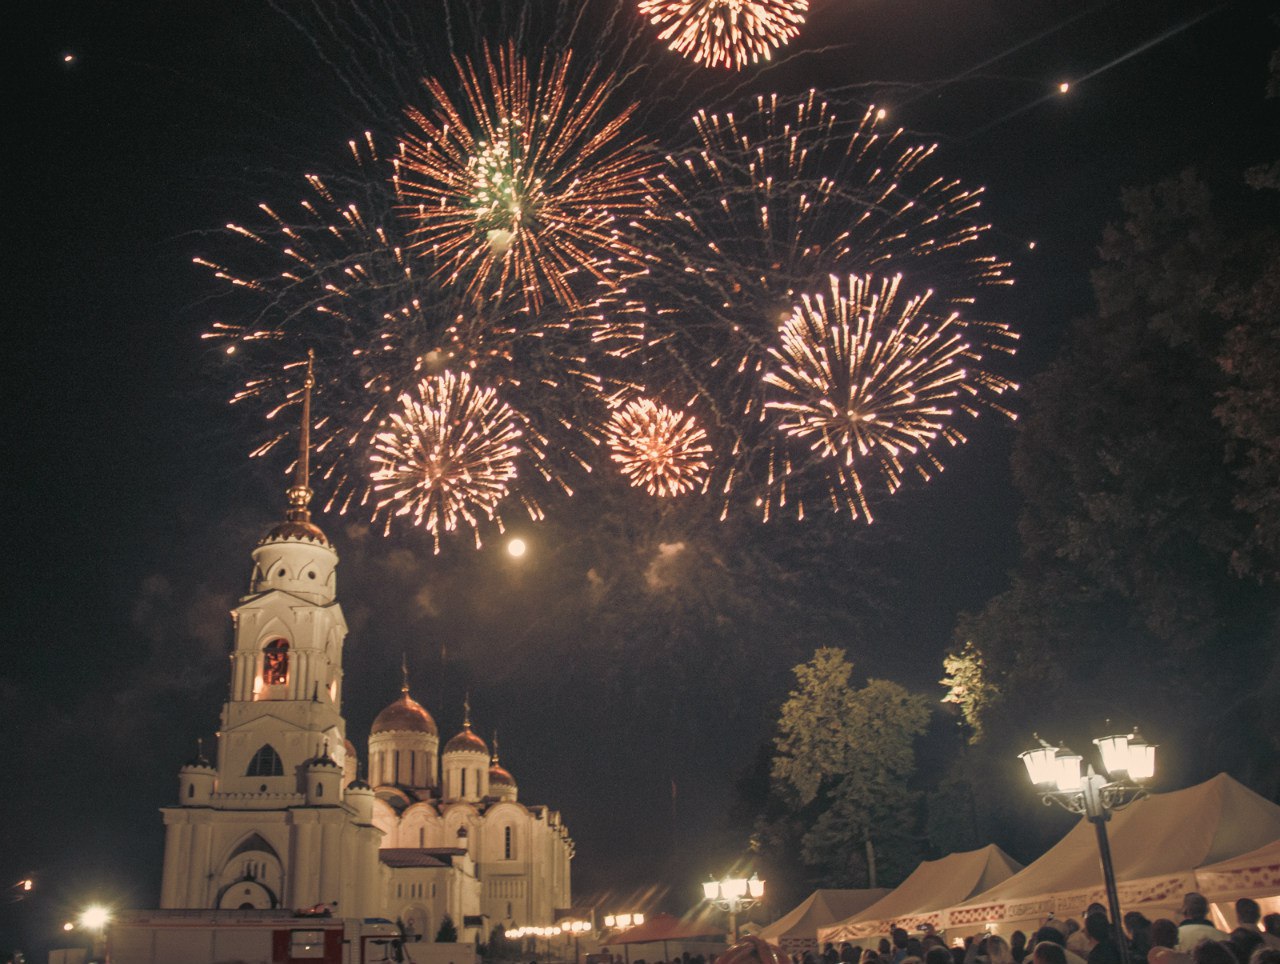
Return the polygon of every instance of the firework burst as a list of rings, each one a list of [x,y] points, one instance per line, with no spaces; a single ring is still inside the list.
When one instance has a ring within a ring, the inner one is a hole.
[[[383,518],[388,531],[394,519],[404,518],[431,533],[438,554],[441,534],[465,525],[472,527],[479,548],[481,522],[488,519],[503,527],[498,505],[512,494],[512,486],[518,475],[518,463],[529,451],[522,417],[498,398],[493,388],[480,388],[466,372],[448,372],[421,380],[413,391],[401,394],[385,428],[374,439],[372,485],[376,500],[374,519]],[[536,503],[525,497],[522,502],[533,518],[541,517]]]
[[[636,261],[641,254],[628,237],[627,220],[646,211],[644,179],[656,166],[639,142],[623,133],[635,104],[613,113],[608,110],[616,80],[591,68],[581,77],[570,74],[571,54],[548,57],[534,70],[511,44],[494,53],[486,49],[479,63],[455,58],[463,97],[456,102],[437,78],[425,81],[433,106],[426,112],[409,110],[410,131],[403,138],[395,187],[405,202],[401,212],[411,221],[414,247],[435,262],[450,284],[462,285],[473,299],[483,300],[514,285],[534,313],[548,300],[577,308],[591,299],[583,294],[606,282],[615,261]]]
[[[901,274],[919,290],[934,290],[930,304],[936,313],[964,312],[971,342],[1010,351],[1013,338],[1006,325],[975,318],[974,303],[984,288],[1008,284],[1007,263],[982,248],[989,227],[978,218],[982,191],[929,172],[935,150],[883,126],[883,112],[867,107],[855,121],[845,121],[812,91],[801,99],[760,98],[746,115],[698,113],[694,118],[696,142],[690,149],[670,155],[652,196],[660,212],[647,220],[647,261],[609,296],[608,329],[599,336],[622,366],[644,365],[646,382],[671,386],[670,395],[695,399],[708,412],[717,442],[712,458],[713,488],[721,494],[726,513],[733,501],[747,502],[767,519],[778,506],[785,456],[765,405],[764,374],[782,327],[803,295],[823,288],[829,275]]]
[[[707,458],[711,451],[705,432],[697,426],[694,417],[647,398],[635,398],[613,411],[605,427],[604,436],[613,460],[631,485],[644,488],[652,496],[675,497],[705,485],[708,471]]]
[[[599,394],[599,383],[589,364],[590,336],[568,311],[551,305],[533,316],[515,299],[477,304],[443,284],[412,252],[396,213],[390,166],[380,161],[372,138],[350,145],[360,167],[341,177],[308,176],[308,194],[297,207],[260,206],[261,217],[254,226],[228,225],[229,249],[221,260],[196,259],[230,287],[225,307],[243,323],[216,323],[206,337],[216,339],[244,381],[232,401],[265,416],[266,434],[252,454],[265,455],[293,431],[294,418],[275,418],[300,400],[292,367],[311,347],[317,350],[315,478],[326,511],[370,510],[383,499],[374,492],[369,460],[394,417],[404,418],[401,396],[415,394],[424,378],[461,372],[498,392],[503,401],[530,415],[522,418],[524,452],[530,469],[520,481],[526,490],[537,481],[568,491],[565,473],[581,465],[593,444],[574,427],[603,417],[604,403],[584,414]]]
[[[705,66],[740,69],[771,58],[774,49],[782,47],[797,36],[808,9],[808,0],[640,0],[639,11],[659,29],[659,39],[668,43],[670,49]]]
[[[901,275],[877,282],[869,276],[850,276],[842,289],[841,278],[830,278],[830,295],[805,296],[781,330],[779,347],[770,350],[770,365],[762,380],[770,391],[764,407],[776,417],[776,430],[790,442],[799,443],[800,457],[787,454],[776,482],[780,506],[787,503],[787,486],[811,473],[824,477],[832,507],[872,520],[866,492],[875,479],[891,494],[899,488],[905,472],[912,469],[925,481],[942,468],[935,443],[961,444],[966,439],[956,421],[962,415],[976,417],[984,407],[1013,416],[996,401],[1014,383],[985,369],[983,353],[956,312],[937,317],[932,310],[932,292],[901,299]]]

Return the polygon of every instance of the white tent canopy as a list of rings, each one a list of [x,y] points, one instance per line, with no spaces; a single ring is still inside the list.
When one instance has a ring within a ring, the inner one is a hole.
[[[1198,868],[1195,873],[1198,891],[1209,899],[1218,926],[1228,930],[1235,922],[1234,908],[1228,906],[1240,897],[1248,897],[1258,901],[1264,914],[1280,912],[1280,838],[1260,848],[1230,859]]]
[[[900,886],[861,912],[832,926],[818,929],[820,942],[861,941],[869,937],[887,935],[893,927],[900,926],[910,930],[919,928],[923,924],[940,925],[939,913],[944,909],[992,887],[1020,870],[1021,866],[994,844],[978,850],[951,854],[938,860],[922,862]]]
[[[1188,789],[1149,796],[1114,814],[1107,827],[1122,911],[1138,909],[1149,917],[1175,917],[1183,894],[1198,889],[1196,869],[1255,850],[1280,838],[1280,808],[1223,773]],[[946,911],[943,924],[953,936],[990,927],[1002,932],[1034,928],[1052,914],[1059,917],[1078,916],[1092,902],[1106,903],[1094,826],[1082,819],[1066,836],[1040,858],[1004,882]]]
[[[891,892],[886,888],[869,889],[817,889],[804,901],[790,912],[760,931],[759,936],[791,954],[819,948],[819,929],[854,915]]]

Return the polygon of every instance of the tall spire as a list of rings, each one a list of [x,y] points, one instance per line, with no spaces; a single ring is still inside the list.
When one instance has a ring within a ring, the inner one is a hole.
[[[470,710],[469,689],[464,696],[464,730],[470,730],[471,726],[470,715]]]
[[[309,506],[313,493],[309,485],[309,463],[311,416],[311,397],[314,384],[314,349],[309,349],[303,390],[302,415],[299,449],[294,482],[287,492],[289,506],[287,517],[291,522],[310,522]]]
[[[407,665],[407,657],[406,653],[402,651],[402,686],[401,688],[403,696],[407,699],[410,691],[408,670]]]
[[[493,731],[492,738],[491,764],[495,765],[499,763],[499,756],[498,733],[496,726]]]

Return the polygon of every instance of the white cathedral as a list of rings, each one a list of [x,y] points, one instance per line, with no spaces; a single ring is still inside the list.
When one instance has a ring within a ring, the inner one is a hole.
[[[255,547],[249,591],[231,613],[234,632],[229,696],[223,707],[214,764],[200,756],[180,769],[178,805],[163,808],[165,836],[161,908],[327,908],[340,917],[400,919],[410,933],[432,941],[447,914],[463,940],[486,940],[493,926],[551,925],[558,909],[570,908],[571,838],[557,810],[519,803],[516,782],[481,737],[472,731],[468,708],[463,729],[439,750],[439,731],[430,713],[410,696],[406,672],[401,695],[375,718],[368,744],[368,783],[358,778],[356,747],[347,739],[341,706],[346,625],[336,595],[337,551],[310,518],[308,477],[309,373],[302,450],[286,520],[272,528]]]

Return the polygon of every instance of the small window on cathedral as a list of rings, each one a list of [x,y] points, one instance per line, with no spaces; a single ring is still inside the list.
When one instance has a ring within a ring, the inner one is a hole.
[[[289,666],[289,645],[286,640],[277,638],[267,643],[263,650],[263,668],[262,677],[265,685],[278,685],[287,683]]]
[[[246,776],[283,776],[284,772],[280,756],[268,743],[259,749],[250,762]]]
[[[510,860],[514,858],[513,843],[513,830],[511,826],[504,827],[504,859]]]
[[[187,796],[189,799],[194,797],[194,785],[189,783],[187,790]]]
[[[459,771],[460,772],[461,786],[459,795],[464,798],[467,794],[467,771],[464,769]]]

